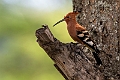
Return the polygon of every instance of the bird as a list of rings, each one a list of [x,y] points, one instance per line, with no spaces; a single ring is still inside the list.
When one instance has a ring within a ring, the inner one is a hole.
[[[65,16],[64,17],[64,18],[53,25],[54,26],[55,26],[61,22],[65,21],[67,25],[67,29],[69,34],[73,40],[86,46],[87,48],[88,46],[88,50],[89,48],[92,52],[95,59],[97,63],[97,65],[102,65],[102,62],[98,54],[100,53],[100,52],[97,47],[95,43],[91,38],[89,33],[86,29],[86,28],[82,26],[77,22],[76,17],[76,16],[80,13],[76,11],[74,12],[70,12]]]

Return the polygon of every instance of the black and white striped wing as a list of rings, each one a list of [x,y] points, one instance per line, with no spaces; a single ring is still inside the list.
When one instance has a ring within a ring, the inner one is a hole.
[[[89,35],[88,31],[84,30],[82,31],[77,31],[77,37],[91,50],[92,50],[93,55],[98,65],[102,64],[102,62],[98,55],[99,52],[100,54],[100,52],[97,48],[93,41],[91,39]]]
[[[93,51],[96,51],[97,53],[98,50],[96,46],[93,41],[92,41],[90,36],[89,35],[88,31],[84,30],[80,31],[77,31],[77,37],[88,47]]]

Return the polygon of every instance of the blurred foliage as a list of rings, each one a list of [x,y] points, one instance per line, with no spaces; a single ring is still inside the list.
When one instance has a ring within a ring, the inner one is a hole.
[[[36,41],[35,32],[38,28],[40,28],[42,24],[48,24],[52,32],[56,38],[63,42],[71,42],[72,40],[69,36],[66,29],[66,24],[64,23],[62,23],[53,28],[52,25],[62,18],[67,12],[72,11],[70,1],[66,0],[66,2],[63,6],[63,4],[61,4],[62,7],[55,10],[50,11],[49,9],[48,13],[45,9],[45,11],[38,10],[33,8],[22,6],[23,5],[18,3],[10,4],[5,3],[5,0],[1,0],[0,3],[0,80],[57,80],[64,80],[64,79],[61,75],[55,68],[53,65],[54,64],[53,62],[47,55],[44,51],[45,50],[41,49]],[[58,2],[60,1],[62,0],[58,0]],[[23,1],[25,0],[21,0]]]

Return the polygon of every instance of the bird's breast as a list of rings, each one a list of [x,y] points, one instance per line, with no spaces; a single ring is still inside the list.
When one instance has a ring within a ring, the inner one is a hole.
[[[78,41],[79,40],[77,36],[76,28],[71,25],[72,26],[68,25],[67,28],[69,34],[74,41]]]

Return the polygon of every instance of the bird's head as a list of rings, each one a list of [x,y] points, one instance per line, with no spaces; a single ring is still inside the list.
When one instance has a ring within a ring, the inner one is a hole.
[[[67,23],[72,20],[76,20],[76,15],[77,17],[78,12],[72,12],[68,13],[65,17],[64,15],[64,18],[53,25],[54,26],[60,23],[61,22],[65,21]]]

